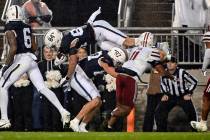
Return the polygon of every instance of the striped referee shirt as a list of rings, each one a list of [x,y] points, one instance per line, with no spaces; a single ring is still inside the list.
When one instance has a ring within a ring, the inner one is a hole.
[[[161,77],[161,89],[162,93],[169,95],[176,96],[182,96],[188,94],[192,94],[197,84],[197,79],[196,79],[191,75],[183,69],[177,67],[176,71],[174,72],[173,76],[174,76],[179,80],[175,81],[171,80],[165,77]]]

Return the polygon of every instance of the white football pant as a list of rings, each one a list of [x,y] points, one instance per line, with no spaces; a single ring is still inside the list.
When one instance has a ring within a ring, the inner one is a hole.
[[[93,27],[95,34],[96,41],[101,42],[105,41],[109,41],[120,46],[122,46],[124,41],[125,41],[126,36],[127,37],[124,33],[110,25],[109,23],[103,20],[97,20],[99,21],[94,21],[93,26]]]
[[[8,103],[8,88],[16,81],[25,73],[27,73],[31,81],[38,91],[44,95],[59,111],[61,114],[64,110],[64,109],[57,98],[54,93],[45,86],[44,81],[37,64],[34,60],[37,58],[31,53],[22,53],[24,54],[19,54],[15,56],[13,63],[5,72],[3,76],[1,77],[0,82],[0,103],[1,115],[1,119],[9,120],[8,119],[7,111]]]
[[[73,75],[71,80],[70,83],[72,88],[80,95],[88,101],[90,101],[96,98],[96,97],[100,97],[99,91],[97,89],[95,85],[92,80],[88,78],[86,74],[84,72],[78,64],[77,67],[76,67],[74,75]]]

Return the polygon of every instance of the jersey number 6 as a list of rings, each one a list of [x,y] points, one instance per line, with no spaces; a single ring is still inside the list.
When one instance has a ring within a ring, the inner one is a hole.
[[[31,36],[30,35],[31,33],[29,28],[24,28],[23,30],[24,40],[24,44],[26,48],[31,48]]]

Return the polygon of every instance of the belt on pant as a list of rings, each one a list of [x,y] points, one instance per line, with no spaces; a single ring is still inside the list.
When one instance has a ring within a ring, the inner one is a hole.
[[[120,68],[116,68],[115,72],[116,70],[116,72],[126,74],[133,77],[136,76],[137,76],[137,77],[141,82],[140,78],[136,72],[127,68],[119,67]]]
[[[148,84],[147,82],[142,81],[139,75],[134,71],[130,69],[122,67],[119,67],[115,69],[116,72],[129,75],[130,76],[135,77],[136,76],[141,83]]]

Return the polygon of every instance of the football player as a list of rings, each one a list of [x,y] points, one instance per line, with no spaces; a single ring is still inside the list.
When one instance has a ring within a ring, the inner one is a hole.
[[[120,48],[115,47],[108,51],[101,51],[87,57],[78,62],[78,65],[77,65],[74,73],[70,81],[70,85],[74,90],[88,101],[74,119],[70,121],[70,127],[73,131],[80,132],[88,132],[85,127],[91,120],[95,113],[97,109],[99,109],[101,105],[101,101],[99,92],[94,84],[91,79],[98,74],[105,72],[108,73],[114,77],[116,77],[116,73],[114,67],[118,66],[124,63],[127,59],[127,52]]]
[[[205,89],[204,91],[203,98],[202,109],[201,118],[200,122],[192,121],[191,122],[191,126],[198,131],[200,131],[204,132],[208,130],[207,126],[207,122],[208,114],[210,110],[210,78],[209,78]],[[205,43],[206,47],[204,57],[203,65],[202,68],[202,72],[204,76],[207,76],[207,68],[210,62],[210,33],[209,31],[205,33],[202,40]]]
[[[149,33],[146,34],[142,34],[143,38],[145,38],[149,36],[152,38],[146,41],[144,39],[142,42],[142,46],[136,47],[133,48],[129,56],[129,60],[127,61],[120,67],[115,70],[118,74],[116,80],[116,95],[117,103],[116,108],[112,111],[111,116],[111,117],[106,124],[105,122],[105,128],[109,130],[111,130],[118,117],[125,116],[127,116],[130,112],[134,105],[135,100],[137,91],[137,81],[140,80],[140,76],[147,70],[152,68],[151,67],[155,68],[160,74],[169,78],[174,79],[174,77],[164,70],[164,68],[161,63],[161,59],[163,60],[165,58],[161,58],[160,49],[161,49],[161,51],[167,50],[164,44],[159,49],[155,48],[151,48],[153,47],[153,34]],[[168,54],[168,52],[164,52],[164,54]],[[140,38],[142,38],[141,35]]]
[[[67,75],[67,79],[71,78],[72,74],[73,73],[77,63],[77,58],[74,57],[74,54],[76,54],[78,48],[82,45],[86,44],[87,46],[91,45],[92,46],[96,46],[94,45],[96,42],[100,43],[98,42],[108,41],[118,45],[119,46],[124,46],[125,48],[134,46],[138,41],[138,39],[132,38],[130,38],[120,31],[113,27],[107,22],[103,20],[94,21],[97,15],[101,13],[100,7],[98,10],[93,13],[90,17],[88,21],[84,26],[74,29],[69,32],[63,33],[55,29],[51,29],[47,31],[44,37],[44,42],[46,46],[51,47],[55,46],[58,50],[59,50],[60,54],[66,54],[70,55],[69,64],[69,70]],[[77,43],[77,47],[75,47],[71,48],[70,43],[77,38],[80,40]],[[67,58],[61,55],[59,59],[62,61],[66,60]]]
[[[138,40],[137,38],[137,40],[134,38],[130,38],[126,35],[117,29],[113,27],[107,22],[103,20],[100,20],[94,21],[97,15],[101,13],[101,9],[100,8],[92,14],[89,19],[85,25],[74,29],[65,33],[63,33],[55,29],[51,29],[46,32],[44,39],[45,45],[48,45],[49,47],[54,46],[58,47],[61,53],[67,53],[69,46],[70,42],[76,38],[79,38],[79,46],[86,44],[94,44],[97,42],[109,41],[120,46],[129,47],[131,47],[135,45],[135,41],[137,44]]]
[[[9,7],[6,13],[7,22],[5,26],[5,35],[8,41],[10,48],[9,54],[4,65],[1,70],[2,74],[0,81],[0,103],[1,113],[0,128],[10,128],[11,124],[8,118],[7,112],[8,100],[8,88],[18,79],[25,73],[27,73],[30,79],[39,92],[43,94],[59,111],[61,115],[62,119],[64,125],[70,121],[70,113],[64,109],[53,92],[46,87],[44,83],[43,78],[40,72],[36,62],[37,57],[33,54],[36,50],[35,40],[33,36],[31,27],[23,22],[24,16],[22,9],[18,5],[13,5]]]

